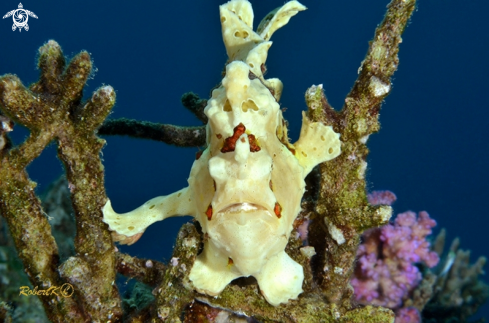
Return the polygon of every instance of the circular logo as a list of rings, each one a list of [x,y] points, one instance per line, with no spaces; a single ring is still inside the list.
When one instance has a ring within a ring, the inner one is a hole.
[[[67,283],[66,283],[62,285],[60,289],[60,292],[63,297],[70,297],[72,296],[74,292],[74,288],[71,284]]]
[[[28,15],[26,11],[22,9],[17,9],[14,14],[13,17],[14,22],[18,27],[22,27],[26,25],[28,20]]]

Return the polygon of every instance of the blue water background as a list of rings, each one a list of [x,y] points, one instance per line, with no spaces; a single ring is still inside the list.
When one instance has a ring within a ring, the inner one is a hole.
[[[394,76],[392,90],[381,109],[381,131],[371,136],[368,143],[371,153],[368,158],[368,189],[390,189],[398,195],[398,201],[393,205],[396,212],[426,210],[438,223],[436,230],[447,228],[449,240],[460,236],[462,248],[472,250],[472,260],[488,254],[489,144],[488,80],[489,72],[489,28],[487,22],[488,2],[481,0],[421,0],[403,37],[399,69]],[[187,126],[201,125],[199,121],[179,103],[181,95],[190,90],[205,98],[219,81],[226,55],[221,36],[218,6],[222,1],[73,1],[44,0],[23,2],[24,7],[37,15],[39,19],[29,18],[29,31],[11,31],[12,18],[0,20],[0,74],[16,73],[26,85],[37,80],[36,61],[37,49],[50,38],[56,40],[69,58],[83,49],[91,53],[96,70],[85,91],[86,99],[99,85],[108,84],[116,89],[117,101],[110,118],[124,117]],[[305,109],[304,93],[311,84],[323,84],[329,102],[338,109],[352,86],[376,26],[382,19],[388,1],[326,1],[302,0],[309,9],[292,18],[289,24],[275,33],[267,61],[268,77],[279,77],[285,85],[280,105],[287,108],[285,116],[291,124],[290,136],[293,142],[297,139],[301,122],[301,110]],[[107,192],[117,212],[130,211],[152,197],[169,194],[185,186],[197,148],[175,148],[162,143],[109,136],[103,152]],[[134,255],[160,260],[169,259],[179,225],[190,218],[172,218],[151,226],[137,244],[124,250]],[[28,169],[40,192],[62,173],[61,164],[55,155],[55,148],[52,144]],[[283,4],[282,0],[256,1],[251,1],[255,12],[255,28],[264,15],[274,8]],[[17,8],[17,1],[5,0],[0,3],[0,15]],[[27,132],[17,125],[13,134],[17,142],[25,138]],[[481,315],[488,317],[489,307],[485,306]]]

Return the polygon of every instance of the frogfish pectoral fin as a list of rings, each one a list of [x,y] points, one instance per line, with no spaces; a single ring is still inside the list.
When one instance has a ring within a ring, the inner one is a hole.
[[[114,232],[112,234],[114,242],[131,245],[137,241],[142,235],[148,226],[156,222],[172,216],[182,216],[189,215],[194,216],[195,211],[194,203],[192,200],[189,188],[188,187],[169,195],[153,198],[134,210],[127,213],[119,214],[114,211],[109,200],[102,209],[103,215],[103,221],[109,225],[109,229]]]

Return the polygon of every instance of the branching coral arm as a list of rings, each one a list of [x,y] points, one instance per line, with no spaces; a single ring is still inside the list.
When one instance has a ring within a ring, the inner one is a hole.
[[[368,228],[383,225],[389,220],[392,210],[389,206],[372,206],[367,203],[365,174],[367,167],[366,159],[368,152],[366,144],[369,135],[380,130],[379,113],[382,101],[391,92],[390,79],[397,68],[399,60],[397,55],[402,34],[415,7],[416,0],[394,0],[389,4],[385,18],[376,30],[374,38],[371,42],[366,56],[360,67],[359,75],[351,91],[346,98],[344,108],[339,112],[333,110],[329,105],[320,86],[310,88],[306,94],[310,118],[314,121],[320,121],[327,125],[331,125],[333,129],[341,134],[342,142],[342,154],[332,162],[320,164],[321,173],[320,194],[316,209],[319,215],[310,226],[309,242],[318,250],[323,250],[315,260],[317,268],[316,273],[326,296],[330,301],[337,304],[351,297],[351,290],[348,286],[359,241],[359,234]]]
[[[145,121],[141,121],[124,118],[109,120],[105,121],[101,127],[97,130],[99,135],[126,135],[135,138],[154,140],[181,147],[193,147],[205,145],[205,126],[189,127],[184,127],[166,124],[162,124]]]
[[[68,282],[74,286],[74,297],[51,303],[48,298],[42,298],[47,314],[51,321],[77,322],[119,320],[122,314],[117,288],[113,283],[115,279],[115,257],[110,234],[102,220],[101,208],[106,201],[103,177],[103,168],[99,155],[105,142],[95,136],[95,129],[100,126],[115,102],[115,91],[109,86],[100,87],[86,103],[81,103],[84,85],[90,74],[92,65],[90,55],[84,51],[75,56],[65,69],[65,60],[59,44],[51,40],[40,48],[38,65],[41,73],[39,81],[26,89],[15,75],[0,76],[0,108],[3,114],[15,122],[29,128],[31,132],[29,139],[17,148],[1,151],[0,184],[0,211],[7,221],[21,258],[34,286],[56,286]],[[44,147],[54,139],[58,144],[58,154],[65,167],[71,191],[71,196],[77,222],[77,235],[75,239],[76,257],[71,257],[60,266],[55,242],[51,234],[51,229],[33,189],[36,185],[28,179],[25,167],[40,154]]]

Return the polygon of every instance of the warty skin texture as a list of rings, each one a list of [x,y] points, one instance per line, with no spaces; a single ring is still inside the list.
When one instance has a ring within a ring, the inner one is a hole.
[[[301,293],[304,276],[302,266],[290,258],[285,251],[294,221],[300,211],[300,205],[305,186],[304,179],[314,166],[340,155],[339,135],[329,126],[310,121],[304,114],[300,139],[294,144],[289,144],[286,128],[278,102],[283,86],[278,79],[264,80],[261,68],[265,63],[271,43],[269,39],[275,30],[283,26],[294,15],[305,7],[293,0],[279,9],[272,18],[261,24],[257,33],[252,30],[253,13],[249,2],[234,0],[220,7],[223,36],[229,58],[223,83],[214,91],[204,111],[209,120],[206,130],[207,147],[199,158],[193,164],[186,188],[173,194],[152,199],[134,211],[124,214],[118,214],[113,211],[109,201],[104,208],[104,222],[108,223],[121,243],[134,243],[151,223],[175,215],[191,215],[200,223],[204,236],[204,248],[191,270],[189,277],[197,291],[210,295],[218,295],[233,280],[240,277],[254,276],[258,282],[261,292],[269,303],[275,306],[296,298]]]

